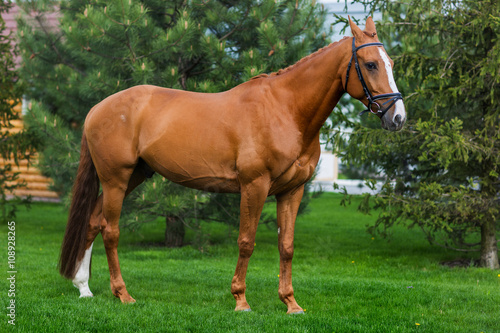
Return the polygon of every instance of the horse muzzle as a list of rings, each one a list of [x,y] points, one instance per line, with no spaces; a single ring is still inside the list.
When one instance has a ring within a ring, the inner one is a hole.
[[[387,112],[381,117],[382,127],[383,128],[390,131],[398,131],[402,129],[406,121],[406,114],[403,102],[399,100],[394,107],[392,112]]]

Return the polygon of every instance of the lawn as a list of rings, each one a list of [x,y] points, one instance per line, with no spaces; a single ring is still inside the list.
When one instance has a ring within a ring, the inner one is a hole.
[[[458,253],[429,245],[417,230],[394,229],[392,241],[374,238],[366,232],[366,226],[375,218],[356,212],[356,202],[349,208],[339,207],[340,195],[325,194],[311,201],[310,212],[297,220],[295,239],[294,286],[297,302],[307,311],[302,315],[286,316],[286,306],[280,302],[277,291],[279,273],[276,229],[261,225],[258,230],[255,250],[250,262],[247,278],[247,298],[253,312],[237,313],[233,311],[235,303],[229,289],[237,258],[237,232],[228,233],[227,227],[214,224],[204,226],[210,245],[201,251],[193,245],[174,250],[155,245],[162,240],[165,226],[160,223],[147,225],[136,232],[122,230],[119,249],[122,271],[128,290],[138,303],[124,306],[111,294],[107,264],[101,237],[97,238],[94,247],[90,287],[95,296],[89,299],[79,299],[78,290],[68,281],[59,276],[57,269],[58,254],[65,226],[67,213],[61,204],[34,203],[31,210],[20,209],[16,222],[16,330],[22,332],[310,332],[500,332],[500,271],[472,268],[450,268],[441,266],[438,262],[463,257]],[[11,328],[7,321],[8,291],[7,226],[1,225],[2,253],[1,305],[3,310],[0,332]]]

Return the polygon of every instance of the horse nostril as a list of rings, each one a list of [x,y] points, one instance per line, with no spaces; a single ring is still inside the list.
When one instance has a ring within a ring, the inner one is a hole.
[[[394,124],[395,122],[398,126],[399,125],[401,124],[401,115],[398,114],[394,119]]]

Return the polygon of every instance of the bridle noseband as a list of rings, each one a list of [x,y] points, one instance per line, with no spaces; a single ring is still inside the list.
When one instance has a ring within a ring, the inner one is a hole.
[[[369,112],[373,113],[379,116],[380,118],[384,116],[387,111],[400,99],[403,100],[402,94],[398,92],[394,93],[390,93],[373,96],[369,90],[362,75],[357,56],[357,51],[365,47],[374,46],[383,46],[383,44],[378,42],[364,44],[356,48],[355,45],[355,39],[353,36],[352,47],[352,55],[350,61],[348,65],[345,84],[345,91],[347,91],[347,86],[353,58],[354,60],[355,68],[359,79],[366,97],[368,101],[367,109],[361,112],[360,115]],[[381,99],[390,98],[381,106],[375,101]],[[376,106],[376,111],[372,111],[372,105]],[[391,103],[384,109],[381,108],[384,106],[389,102]]]

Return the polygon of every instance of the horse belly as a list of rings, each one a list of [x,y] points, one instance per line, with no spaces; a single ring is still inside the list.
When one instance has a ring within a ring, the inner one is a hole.
[[[181,185],[188,187],[210,192],[223,193],[235,193],[239,192],[239,183],[237,179],[237,173],[235,170],[235,162],[228,155],[215,150],[203,150],[187,144],[173,144],[174,140],[169,144],[161,145],[160,147],[152,146],[140,154],[142,159],[154,170],[166,178]]]
[[[163,165],[155,168],[164,177],[176,183],[187,187],[209,192],[218,193],[239,193],[240,191],[239,183],[234,177],[213,173],[214,174],[206,173],[190,172],[189,169],[176,165],[167,165],[166,167]]]

